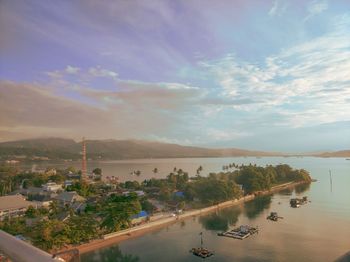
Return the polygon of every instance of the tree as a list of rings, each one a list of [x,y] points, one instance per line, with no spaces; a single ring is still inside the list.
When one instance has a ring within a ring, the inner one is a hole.
[[[57,201],[56,200],[52,201],[49,205],[49,211],[51,216],[56,216],[59,212],[59,206]]]
[[[197,176],[201,175],[200,174],[203,169],[204,168],[200,165],[197,169],[196,172]]]
[[[69,241],[66,235],[66,230],[67,230],[66,226],[63,222],[56,220],[44,220],[35,225],[32,229],[30,233],[31,238],[34,245],[40,248],[48,251],[54,248],[61,248],[64,244],[69,243]]]
[[[75,215],[71,216],[67,222],[66,235],[68,239],[71,244],[79,244],[85,242],[86,242],[97,237],[98,237],[98,222],[89,215],[85,214],[79,216]]]
[[[143,210],[144,210],[148,213],[153,213],[156,208],[152,203],[145,198],[143,198],[140,202],[142,209]]]
[[[153,171],[154,174],[158,173],[158,168],[154,168]]]
[[[97,175],[102,175],[102,169],[100,168],[95,168],[93,171],[94,174]]]
[[[25,213],[25,216],[28,218],[34,218],[38,216],[39,214],[38,210],[33,207],[34,206],[29,206]]]
[[[100,227],[106,228],[109,232],[127,228],[129,227],[132,216],[138,214],[141,210],[141,206],[136,194],[130,194],[127,196],[121,196],[113,195],[109,197],[104,205],[102,212],[102,216],[103,220]]]

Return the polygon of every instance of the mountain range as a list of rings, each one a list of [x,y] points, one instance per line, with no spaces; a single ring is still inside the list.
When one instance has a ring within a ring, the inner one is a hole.
[[[138,140],[86,140],[87,153],[87,157],[93,159],[115,160],[120,159],[153,158],[199,157],[213,157],[258,156],[290,156],[290,154],[275,152],[254,151],[235,148],[224,148],[218,149],[189,146],[184,146],[175,144]],[[81,158],[82,142],[77,142],[72,139],[54,138],[38,138],[36,139],[30,139],[6,142],[0,143],[0,157],[3,159],[16,156],[20,156],[28,158],[39,157],[47,157],[50,159],[77,159]],[[350,150],[343,150],[345,151],[315,153],[311,154],[298,154],[301,156],[340,157],[350,157]]]

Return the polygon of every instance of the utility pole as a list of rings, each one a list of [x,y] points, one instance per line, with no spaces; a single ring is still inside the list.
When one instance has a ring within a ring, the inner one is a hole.
[[[82,180],[86,181],[87,179],[87,168],[86,151],[86,144],[85,137],[83,137],[82,142]]]

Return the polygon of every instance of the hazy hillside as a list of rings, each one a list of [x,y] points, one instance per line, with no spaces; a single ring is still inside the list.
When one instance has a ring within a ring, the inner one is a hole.
[[[350,150],[343,150],[341,151],[329,152],[325,152],[320,154],[316,154],[315,156],[322,157],[350,157]]]
[[[138,140],[86,140],[88,158],[99,159],[116,159],[139,158],[153,158],[176,157],[208,157],[231,156],[265,156],[278,155],[278,153],[272,153],[256,151],[251,151],[233,148],[229,149],[212,149],[171,144]],[[75,159],[80,158],[81,146],[81,142],[78,143],[71,139],[53,138],[44,138],[42,139],[32,139],[0,143],[0,157],[5,158],[12,156],[19,156],[24,155],[30,158],[36,156],[43,156],[52,159]]]

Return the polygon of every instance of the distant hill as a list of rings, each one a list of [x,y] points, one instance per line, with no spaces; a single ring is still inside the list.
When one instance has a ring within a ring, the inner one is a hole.
[[[341,150],[343,151],[327,152],[316,154],[313,156],[322,157],[350,157],[350,150]]]
[[[147,158],[164,158],[187,157],[210,157],[233,156],[275,156],[283,154],[258,151],[252,151],[234,148],[224,149],[213,149],[172,144],[139,140],[86,140],[87,150],[87,154],[88,158],[97,159],[124,159]],[[6,142],[0,143],[0,157],[5,158],[13,156],[25,156],[30,159],[35,156],[46,157],[53,159],[76,159],[81,158],[81,142],[76,142],[72,139],[52,138],[42,138],[38,139],[31,139]]]

